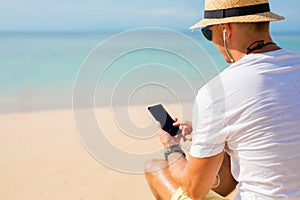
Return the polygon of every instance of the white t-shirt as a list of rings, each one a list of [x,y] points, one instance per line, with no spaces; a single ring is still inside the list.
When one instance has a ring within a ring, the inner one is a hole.
[[[233,64],[199,90],[193,110],[193,140],[190,153],[193,157],[202,158],[216,155],[225,149],[231,157],[232,169],[233,176],[239,183],[237,187],[238,191],[236,199],[253,199],[257,200],[276,199],[300,199],[300,56],[283,49],[260,54],[250,54]]]

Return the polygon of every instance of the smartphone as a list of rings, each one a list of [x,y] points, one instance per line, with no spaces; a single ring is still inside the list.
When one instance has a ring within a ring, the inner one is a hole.
[[[172,136],[174,136],[178,134],[181,134],[181,130],[177,126],[173,126],[174,121],[165,109],[161,104],[157,104],[159,105],[156,105],[148,107],[148,109],[155,119],[160,122],[161,125],[163,130],[167,132]]]

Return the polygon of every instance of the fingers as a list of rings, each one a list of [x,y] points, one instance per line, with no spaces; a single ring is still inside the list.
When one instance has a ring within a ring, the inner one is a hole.
[[[183,140],[184,142],[193,140],[192,139],[191,135],[192,131],[192,122],[188,121],[181,122],[177,119],[179,118],[174,118],[174,121],[173,126],[177,126],[182,130],[182,134],[178,135],[177,135],[174,137],[173,138],[170,134],[163,130],[161,125],[157,120],[156,122],[156,126],[160,129],[161,129],[159,133],[159,137],[162,143],[165,147],[174,144],[180,144],[180,141]]]
[[[179,126],[179,128],[183,131],[188,131],[186,132],[192,131],[192,122],[188,121],[183,121],[185,122],[177,122],[173,123],[173,126]]]
[[[192,122],[186,121],[182,122],[178,122],[177,125],[179,125],[179,127],[182,131],[182,138],[184,142],[188,141],[192,141],[192,137],[191,134],[193,129],[192,128]]]
[[[183,138],[181,134],[179,134],[173,137],[175,142],[180,145],[180,142],[182,139]]]
[[[188,135],[183,135],[182,138],[184,142],[188,141],[192,141],[192,135],[190,134]]]
[[[174,117],[176,118],[174,118],[172,119],[176,122],[174,123],[178,122],[178,118]]]
[[[192,126],[192,122],[188,121],[182,121],[184,122],[177,121],[173,123],[173,126]]]

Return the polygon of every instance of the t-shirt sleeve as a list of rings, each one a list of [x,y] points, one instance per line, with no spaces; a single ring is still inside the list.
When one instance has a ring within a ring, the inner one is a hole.
[[[225,111],[225,98],[224,91],[221,80],[217,78],[214,79],[200,89],[194,103],[193,114],[193,131],[192,135],[193,139],[190,151],[190,155],[197,158],[203,158],[210,157],[216,155],[220,153],[224,150],[225,146],[226,138],[226,129],[224,125]]]

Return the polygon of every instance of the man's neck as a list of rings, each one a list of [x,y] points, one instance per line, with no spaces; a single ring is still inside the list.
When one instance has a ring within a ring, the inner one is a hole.
[[[235,48],[232,48],[231,53],[235,61],[237,61],[244,57],[246,55],[247,49],[252,44],[258,41],[262,40],[266,43],[270,42],[274,42],[273,41],[270,35],[271,34],[262,34],[261,36],[257,35],[255,36],[247,37],[247,39],[241,40],[237,40],[231,45]],[[251,54],[268,52],[280,49],[276,44],[272,44],[264,46],[262,48],[252,51]]]

